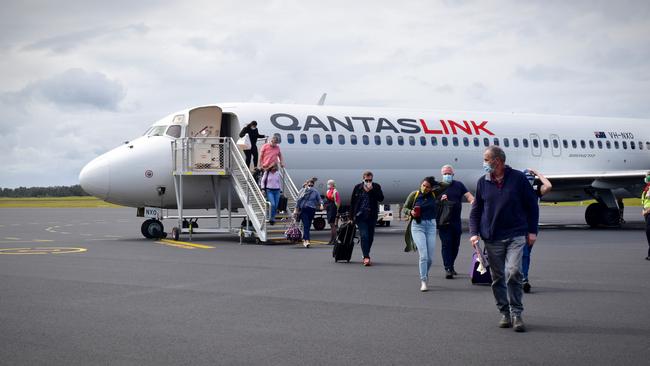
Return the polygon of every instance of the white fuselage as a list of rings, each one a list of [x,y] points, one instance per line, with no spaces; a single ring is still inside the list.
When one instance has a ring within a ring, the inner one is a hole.
[[[455,179],[463,182],[470,190],[474,190],[477,180],[482,174],[482,154],[487,145],[498,144],[506,151],[507,164],[517,169],[533,168],[566,184],[555,185],[552,194],[545,198],[551,201],[569,201],[590,198],[584,191],[585,181],[589,184],[603,177],[599,182],[613,188],[617,196],[636,196],[638,187],[635,179],[622,180],[617,174],[635,176],[650,168],[650,133],[645,120],[451,111],[269,104],[226,103],[219,105],[230,127],[220,133],[237,139],[241,128],[252,120],[257,121],[260,133],[267,136],[278,134],[281,138],[281,148],[288,171],[298,186],[309,177],[318,177],[317,188],[323,191],[326,180],[334,179],[344,201],[348,199],[353,186],[360,181],[363,170],[373,171],[376,182],[382,185],[386,202],[393,203],[402,202],[410,191],[417,189],[423,177],[432,175],[440,179],[440,167],[448,163],[455,167]],[[81,186],[89,193],[112,203],[136,207],[148,206],[174,208],[176,204],[172,174],[171,136],[150,133],[101,155],[84,167],[80,175]],[[211,208],[213,200],[209,177],[194,177],[185,181],[184,204],[186,208]],[[180,136],[186,136],[189,109],[168,116],[155,123],[161,131],[171,125],[180,125]],[[158,195],[157,187],[166,187],[166,194]],[[585,177],[584,181],[575,181],[576,177]],[[607,181],[608,175],[619,179]]]

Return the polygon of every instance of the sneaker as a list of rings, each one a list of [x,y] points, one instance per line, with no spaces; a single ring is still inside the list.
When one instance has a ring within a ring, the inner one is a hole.
[[[519,316],[513,316],[512,319],[512,324],[515,332],[523,332],[527,331],[522,318],[519,314]]]
[[[446,273],[445,278],[448,279],[453,279],[453,272],[450,270],[446,270]]]
[[[303,245],[305,248],[309,248],[310,246],[310,242],[308,240],[304,240],[306,241],[303,241]]]
[[[421,281],[421,284],[420,291],[424,292],[428,290],[427,284],[426,281]]]
[[[366,266],[371,266],[372,264],[370,260],[370,258],[367,258],[367,257],[363,259],[363,265]]]
[[[524,293],[530,293],[531,289],[531,287],[530,283],[526,280],[523,284],[523,289]]]
[[[512,326],[511,319],[509,314],[502,314],[502,316],[498,324],[499,328],[509,328]]]

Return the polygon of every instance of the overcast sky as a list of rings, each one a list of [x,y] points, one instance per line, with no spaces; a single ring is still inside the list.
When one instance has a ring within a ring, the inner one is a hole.
[[[517,1],[481,0],[375,1],[241,0],[178,1],[128,0],[94,1],[4,0],[0,14],[0,144],[2,164],[0,187],[68,185],[78,184],[78,174],[84,164],[100,154],[143,133],[152,122],[172,112],[192,106],[227,101],[283,102],[315,104],[323,92],[328,92],[327,104],[635,117],[650,118],[650,1]]]

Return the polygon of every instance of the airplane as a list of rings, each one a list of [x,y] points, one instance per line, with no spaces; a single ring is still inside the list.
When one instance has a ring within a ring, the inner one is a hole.
[[[437,176],[442,165],[451,164],[455,170],[455,177],[473,191],[482,171],[482,153],[490,144],[503,147],[507,157],[506,163],[516,169],[534,168],[543,173],[553,184],[553,190],[541,200],[551,202],[597,200],[585,210],[585,220],[590,227],[621,225],[622,198],[639,197],[644,184],[642,179],[650,168],[650,132],[647,119],[609,118],[508,113],[333,106],[319,105],[301,105],[250,103],[224,103],[194,107],[173,113],[155,122],[144,134],[93,159],[80,171],[79,182],[87,193],[114,204],[139,208],[140,217],[144,207],[176,209],[182,201],[182,208],[208,209],[216,207],[213,178],[199,174],[185,180],[181,201],[177,200],[178,185],[173,173],[176,169],[171,146],[174,142],[194,138],[222,137],[237,140],[240,129],[251,121],[257,121],[260,134],[278,137],[288,172],[299,183],[313,176],[318,178],[317,188],[324,190],[323,183],[334,178],[345,205],[349,199],[353,186],[359,182],[363,171],[370,170],[384,191],[385,203],[403,202],[408,193],[417,188],[422,178],[429,175]],[[154,224],[162,232],[162,223],[155,218],[143,222],[143,235],[147,236],[148,226]],[[216,194],[221,200],[230,188],[225,184]],[[242,202],[236,202],[232,208],[241,207]]]

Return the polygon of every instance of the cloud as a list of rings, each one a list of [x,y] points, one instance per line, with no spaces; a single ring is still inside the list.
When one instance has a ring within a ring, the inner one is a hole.
[[[19,92],[13,94],[28,100],[38,99],[52,103],[63,109],[85,109],[92,108],[100,110],[117,110],[120,103],[126,96],[126,89],[118,82],[110,79],[104,74],[97,72],[88,72],[82,69],[74,68],[49,78],[32,83]]]
[[[46,38],[30,44],[23,48],[28,51],[37,50],[47,50],[56,53],[62,53],[71,51],[85,44],[98,41],[106,41],[123,38],[132,35],[142,35],[147,33],[149,29],[145,24],[135,24],[117,28],[104,27],[92,28]]]

